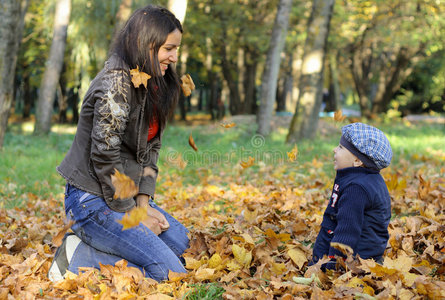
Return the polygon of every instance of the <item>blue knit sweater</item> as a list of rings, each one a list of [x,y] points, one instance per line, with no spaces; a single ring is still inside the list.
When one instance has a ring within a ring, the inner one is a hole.
[[[330,200],[324,214],[322,224],[314,246],[312,263],[316,263],[323,255],[327,255],[332,258],[336,255],[342,256],[341,252],[331,247],[329,243],[334,242],[349,245],[354,251],[354,255],[358,254],[363,258],[372,258],[377,261],[381,258],[386,247],[389,236],[387,228],[390,221],[391,213],[391,206],[389,193],[383,178],[378,171],[359,167],[352,167],[339,170],[337,172]],[[330,263],[327,268],[333,268]]]

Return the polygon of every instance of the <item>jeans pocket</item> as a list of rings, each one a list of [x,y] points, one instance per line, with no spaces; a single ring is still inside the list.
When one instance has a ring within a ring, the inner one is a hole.
[[[65,199],[65,211],[68,218],[71,218],[78,222],[86,218],[107,204],[105,202],[101,197],[88,193],[77,188],[73,186],[69,186],[67,189],[67,196]]]

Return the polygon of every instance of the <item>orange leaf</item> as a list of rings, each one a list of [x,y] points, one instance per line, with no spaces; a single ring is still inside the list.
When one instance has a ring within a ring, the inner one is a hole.
[[[136,69],[132,69],[130,70],[130,74],[132,78],[132,80],[131,80],[135,88],[139,88],[139,87],[142,83],[146,89],[147,87],[147,82],[151,77],[151,76],[144,72],[140,71],[138,65]]]
[[[54,236],[52,240],[52,244],[57,247],[61,247],[60,246],[62,243],[63,238],[68,230],[70,229],[73,224],[74,226],[75,221],[74,220],[70,220],[68,224],[67,224]]]
[[[189,137],[189,144],[197,153],[198,149],[195,144],[194,140],[192,136],[192,132]]]
[[[190,96],[192,91],[195,89],[195,86],[191,77],[189,74],[184,74],[181,78],[182,83],[181,86],[183,92],[186,97]]]
[[[341,122],[345,120],[346,116],[343,115],[341,110],[337,110],[334,114],[334,120],[337,122]]]
[[[131,178],[124,174],[119,172],[117,169],[113,169],[115,170],[115,174],[111,176],[112,185],[114,186],[115,190],[114,199],[121,198],[119,199],[124,199],[134,197],[138,192],[138,188],[135,183]]]
[[[221,126],[225,128],[231,128],[237,125],[235,124],[237,123],[230,122],[232,123],[220,123]]]
[[[136,207],[131,210],[131,211],[126,213],[123,217],[122,220],[117,220],[117,222],[123,225],[123,229],[121,230],[124,230],[138,226],[140,223],[148,218],[147,209],[149,207]]]
[[[249,155],[248,161],[242,161],[241,160],[240,165],[245,169],[252,166],[254,164],[255,158],[254,158],[250,156]]]

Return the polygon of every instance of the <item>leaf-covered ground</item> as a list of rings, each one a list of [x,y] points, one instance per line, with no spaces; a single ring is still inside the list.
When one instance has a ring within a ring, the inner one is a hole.
[[[42,199],[32,194],[20,195],[27,203],[22,209],[0,209],[0,299],[83,299],[182,299],[195,290],[197,285],[215,283],[225,289],[223,297],[227,299],[361,299],[441,299],[445,298],[445,160],[441,151],[433,160],[412,157],[416,164],[409,159],[403,160],[395,167],[389,167],[382,172],[390,191],[394,216],[389,226],[390,236],[383,266],[364,260],[355,261],[349,259],[342,263],[346,271],[341,273],[321,273],[318,265],[308,268],[307,264],[312,254],[311,246],[315,240],[333,181],[323,170],[325,164],[332,165],[332,161],[317,159],[307,163],[291,162],[268,166],[255,161],[256,168],[244,168],[238,164],[216,174],[205,169],[196,169],[196,176],[200,178],[200,184],[183,184],[185,180],[181,172],[161,174],[157,202],[190,229],[191,248],[185,254],[187,274],[171,274],[170,281],[159,283],[143,277],[139,270],[127,267],[123,260],[116,267],[104,266],[101,270],[87,269],[80,275],[69,274],[65,280],[54,284],[46,277],[55,250],[53,239],[65,224],[61,195],[50,199]],[[183,164],[177,168],[187,168]]]

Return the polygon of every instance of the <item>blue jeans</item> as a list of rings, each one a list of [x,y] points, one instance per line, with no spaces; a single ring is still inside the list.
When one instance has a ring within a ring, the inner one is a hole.
[[[123,219],[124,213],[114,211],[109,208],[103,198],[85,192],[67,183],[65,195],[65,210],[68,220],[74,220],[73,231],[82,241],[76,249],[68,268],[71,272],[78,273],[78,267],[91,267],[100,268],[99,262],[104,265],[114,265],[117,261],[124,259],[128,261],[128,265],[139,268],[146,276],[159,281],[167,279],[169,270],[176,272],[186,272],[180,259],[184,251],[188,248],[189,242],[187,235],[188,230],[174,218],[153,203],[150,204],[166,217],[170,225],[169,229],[158,236],[152,232],[149,228],[142,224],[130,229],[122,230],[123,226],[116,221]]]

